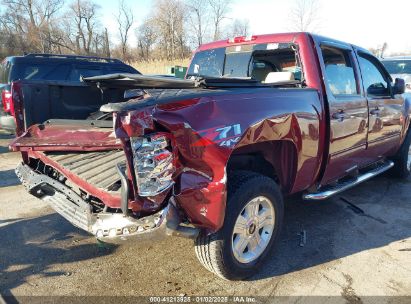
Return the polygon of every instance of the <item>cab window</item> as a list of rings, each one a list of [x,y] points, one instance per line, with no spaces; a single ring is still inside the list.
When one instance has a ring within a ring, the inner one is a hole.
[[[362,75],[364,88],[368,95],[381,96],[385,96],[389,95],[389,88],[388,83],[386,79],[380,69],[374,61],[373,58],[364,54],[359,54],[359,63]]]
[[[351,55],[351,51],[326,46],[322,46],[321,49],[325,67],[326,82],[329,88],[333,95],[337,97],[343,95],[355,95],[359,94],[354,68]]]
[[[273,83],[302,80],[302,71],[298,56],[296,45],[292,43],[263,43],[261,44],[253,44],[235,45],[214,49],[197,52],[194,56],[187,73],[186,77],[195,77],[197,76],[213,78],[218,77],[252,79],[262,83]]]

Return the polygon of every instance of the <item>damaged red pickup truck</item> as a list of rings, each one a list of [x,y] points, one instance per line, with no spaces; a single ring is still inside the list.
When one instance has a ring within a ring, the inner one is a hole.
[[[223,278],[242,279],[255,273],[278,239],[283,220],[283,196],[301,192],[306,200],[322,200],[386,171],[403,178],[409,175],[408,153],[411,137],[408,130],[410,119],[410,101],[404,96],[404,81],[400,79],[393,81],[380,62],[366,50],[350,44],[306,33],[289,33],[236,38],[204,45],[195,52],[185,80],[118,74],[87,78],[83,81],[105,94],[111,90],[125,89],[125,101],[101,104],[100,112],[105,114],[105,120],[52,120],[32,126],[11,144],[11,150],[22,152],[23,162],[15,171],[30,193],[46,201],[59,213],[75,225],[93,234],[101,241],[118,243],[161,235],[177,235],[195,238],[196,255],[206,268]],[[23,118],[24,99],[28,98],[23,83],[14,83],[13,95],[17,120]]]

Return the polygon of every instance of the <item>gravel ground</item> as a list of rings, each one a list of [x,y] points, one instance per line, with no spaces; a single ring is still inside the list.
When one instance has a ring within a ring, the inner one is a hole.
[[[295,198],[286,200],[285,223],[280,244],[261,272],[247,281],[233,282],[221,280],[200,266],[195,257],[192,240],[178,238],[169,238],[159,242],[117,246],[99,245],[93,237],[72,226],[41,201],[26,193],[13,171],[20,158],[19,153],[9,153],[7,147],[11,137],[0,133],[0,294],[17,298],[28,295],[75,295],[88,296],[95,295],[152,296],[201,295],[304,296],[308,295],[337,296],[347,302],[358,303],[366,296],[411,296],[411,179],[404,181],[392,180],[384,176],[376,178],[330,200],[312,203]],[[303,243],[302,231],[307,237]]]

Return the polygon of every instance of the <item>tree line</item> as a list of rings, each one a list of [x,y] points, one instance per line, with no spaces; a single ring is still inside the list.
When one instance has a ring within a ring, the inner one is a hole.
[[[97,1],[89,0],[0,0],[0,58],[12,55],[20,55],[30,53],[72,54],[111,57],[118,57],[126,61],[160,59],[175,60],[189,57],[192,50],[202,43],[225,38],[229,36],[249,35],[249,21],[245,19],[228,19],[232,4],[232,0],[155,0],[148,14],[144,20],[137,20],[130,5],[123,0],[117,0],[117,11],[113,16],[116,25],[116,29],[108,29],[104,27],[101,21],[102,8]]]

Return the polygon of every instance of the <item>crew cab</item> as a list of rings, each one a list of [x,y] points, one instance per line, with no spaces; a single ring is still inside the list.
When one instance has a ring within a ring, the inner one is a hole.
[[[153,240],[158,236],[175,235],[193,238],[198,259],[208,270],[225,279],[243,279],[255,273],[273,249],[283,224],[284,196],[300,193],[305,200],[323,200],[386,171],[399,178],[406,178],[410,171],[408,153],[411,137],[409,130],[410,116],[410,101],[404,95],[404,81],[400,79],[393,81],[379,60],[366,50],[348,43],[307,33],[287,33],[235,38],[202,45],[195,51],[185,80],[126,74],[117,74],[84,78],[86,84],[103,92],[103,96],[115,91],[119,99],[101,99],[100,112],[106,114],[104,120],[66,120],[43,117],[44,121],[30,127],[10,144],[12,151],[22,151],[23,161],[15,171],[31,194],[47,202],[59,213],[76,226],[89,232],[104,242],[119,243],[146,238]],[[18,118],[24,117],[24,103],[32,84],[22,81],[14,84],[13,96]]]

